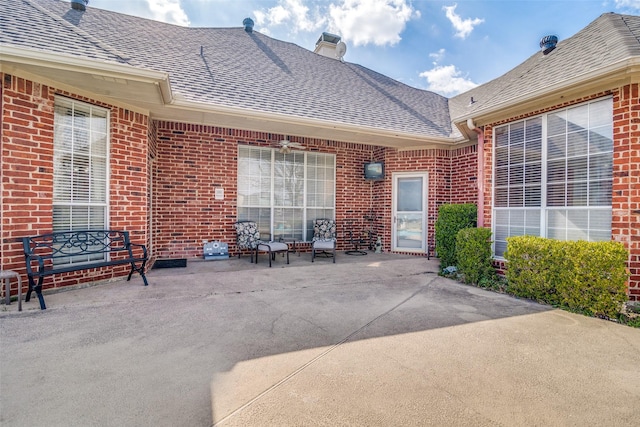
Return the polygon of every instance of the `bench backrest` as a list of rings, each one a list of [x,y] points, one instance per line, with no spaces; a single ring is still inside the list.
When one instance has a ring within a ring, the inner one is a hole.
[[[57,232],[23,238],[23,246],[25,257],[29,258],[36,255],[45,260],[51,260],[54,264],[63,263],[78,263],[104,260],[105,254],[120,251],[130,251],[130,240],[128,231],[108,230],[80,230],[74,231]]]

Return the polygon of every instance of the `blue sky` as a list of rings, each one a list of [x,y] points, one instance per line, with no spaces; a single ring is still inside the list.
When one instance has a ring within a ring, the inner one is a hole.
[[[91,0],[88,6],[144,17],[183,26],[202,27],[241,27],[244,18],[249,17],[256,21],[255,30],[275,38],[291,42],[312,51],[322,31],[340,35],[347,46],[345,61],[359,64],[415,87],[451,96],[498,77],[517,65],[538,51],[540,38],[553,34],[562,40],[570,37],[604,13],[611,12],[636,15],[640,13],[640,0],[560,1],[538,0],[522,1],[480,0],[450,1],[396,0]]]

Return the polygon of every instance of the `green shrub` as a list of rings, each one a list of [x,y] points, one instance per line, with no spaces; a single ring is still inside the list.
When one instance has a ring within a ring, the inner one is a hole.
[[[509,238],[505,257],[508,261],[507,270],[508,292],[518,296],[524,297],[566,308],[572,311],[592,315],[599,315],[614,318],[620,311],[623,302],[627,300],[625,283],[628,277],[626,266],[628,254],[623,245],[617,242],[560,241],[530,236],[518,236]]]
[[[570,242],[573,265],[573,276],[571,281],[559,283],[558,290],[562,305],[567,307],[571,310],[593,315],[604,315],[608,317],[615,317],[620,310],[621,306],[627,299],[625,283],[628,277],[626,267],[628,253],[622,244],[617,242],[595,242],[578,241]]]
[[[491,234],[491,230],[486,228],[467,228],[459,231],[456,238],[456,254],[458,271],[463,277],[465,283],[479,284],[481,280],[490,278],[494,272],[492,265]]]
[[[505,258],[508,262],[506,274],[508,285],[508,292],[518,296],[558,306],[559,300],[556,289],[559,281],[566,281],[565,275],[569,272],[565,258],[555,252],[559,249],[559,245],[555,245],[553,240],[530,236],[509,237]]]
[[[456,266],[456,234],[462,229],[476,226],[477,214],[477,207],[473,204],[442,204],[438,210],[438,218],[435,225],[436,251],[440,260],[441,267]]]

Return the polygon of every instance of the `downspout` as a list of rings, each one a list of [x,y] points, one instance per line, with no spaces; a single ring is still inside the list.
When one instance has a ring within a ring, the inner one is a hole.
[[[477,227],[484,227],[484,187],[485,179],[484,156],[484,134],[482,129],[476,126],[470,117],[467,121],[467,125],[470,130],[472,130],[478,134],[477,157],[477,187],[478,191],[477,198]]]

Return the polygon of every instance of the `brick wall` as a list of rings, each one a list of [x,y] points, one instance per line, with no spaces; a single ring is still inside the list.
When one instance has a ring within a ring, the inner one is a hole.
[[[171,258],[182,257],[190,258],[202,256],[202,240],[216,240],[230,242],[233,234],[233,226],[236,216],[236,180],[237,140],[251,139],[252,133],[208,126],[166,122],[157,122],[157,135],[158,153],[153,163],[154,167],[153,218],[154,245],[155,255],[161,258]],[[224,189],[224,200],[215,200],[215,188]]]
[[[153,161],[154,167],[153,222],[155,253],[160,258],[186,257],[195,258],[202,256],[202,242],[206,240],[228,241],[231,253],[235,255],[233,223],[237,216],[237,170],[236,168],[238,144],[274,147],[283,135],[168,122],[157,122],[158,155]],[[349,249],[347,223],[358,229],[366,229],[371,225],[383,238],[384,251],[390,250],[392,173],[410,171],[429,172],[429,228],[431,237],[438,206],[443,203],[476,202],[476,169],[475,146],[454,150],[426,150],[404,151],[344,142],[306,138],[290,138],[306,146],[308,151],[336,154],[336,219],[338,226],[338,249]],[[363,177],[363,165],[366,161],[385,161],[386,175],[384,181],[366,181]],[[224,188],[225,200],[215,200],[215,188]],[[372,211],[377,218],[373,225],[365,219]],[[451,178],[454,163],[457,177]]]
[[[110,109],[111,113],[110,133],[111,139],[110,228],[129,230],[133,241],[139,243],[148,243],[147,191],[148,185],[147,152],[147,134],[148,118],[144,115],[71,94],[45,85],[6,74],[0,74],[2,85],[1,103],[2,109],[1,167],[2,195],[2,241],[1,249],[2,269],[18,271],[26,284],[26,278],[22,248],[21,237],[52,232],[54,95],[61,95]],[[127,266],[122,266],[59,275],[45,279],[44,288],[60,287],[83,282],[108,279],[127,273]]]
[[[237,218],[237,145],[250,145],[266,147],[274,147],[285,136],[260,132],[229,129],[212,126],[164,122],[157,122],[158,155],[154,162],[153,222],[155,253],[160,258],[184,257],[195,258],[202,256],[202,241],[218,240],[229,243],[231,253],[235,254],[235,232],[233,225]],[[346,219],[363,217],[372,207],[372,183],[363,180],[363,163],[371,159],[373,148],[368,146],[309,138],[289,138],[294,141],[302,143],[309,151],[319,151],[336,155],[336,219],[339,226],[339,246],[344,248],[344,223]],[[215,188],[224,189],[224,200],[215,200]]]
[[[639,84],[633,84],[622,88],[613,94],[614,123],[613,189],[613,197],[612,206],[613,210],[612,229],[613,240],[623,242],[630,253],[628,265],[630,274],[629,286],[628,290],[630,299],[640,301],[640,113]]]
[[[630,278],[628,285],[628,293],[631,301],[640,301],[640,101],[639,84],[632,84],[614,90],[603,92],[587,97],[568,101],[550,108],[546,108],[529,114],[511,118],[484,127],[485,145],[484,150],[485,172],[485,226],[491,227],[492,185],[491,177],[493,157],[492,136],[494,127],[501,124],[551,111],[609,95],[613,96],[614,122],[613,188],[612,207],[613,214],[612,223],[612,239],[623,243],[630,253],[628,263]],[[504,262],[500,268],[505,269]]]

